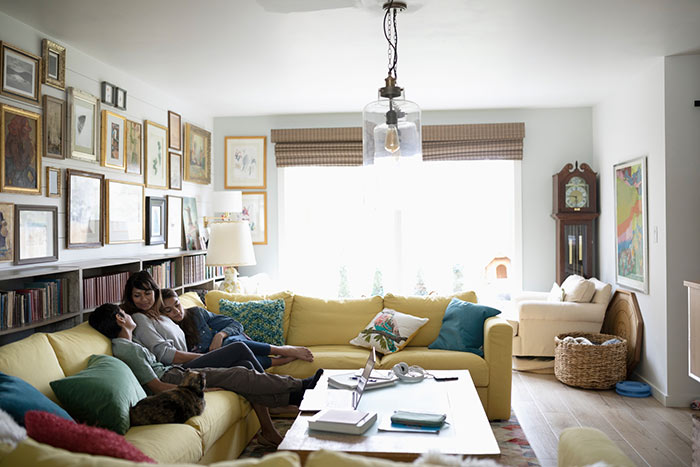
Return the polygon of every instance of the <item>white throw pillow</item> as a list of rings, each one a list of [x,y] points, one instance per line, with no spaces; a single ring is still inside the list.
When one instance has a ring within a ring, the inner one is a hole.
[[[556,302],[560,302],[564,300],[564,291],[560,286],[555,283],[553,283],[552,287],[548,295],[547,300],[548,301]]]
[[[0,443],[9,445],[13,448],[20,442],[27,437],[26,430],[15,422],[15,421],[8,413],[1,409],[0,410]]]
[[[577,275],[572,275],[567,277],[561,286],[565,293],[564,300],[568,302],[578,302],[587,303],[591,301],[595,292],[595,286],[593,282],[587,280],[581,276]]]
[[[420,318],[385,308],[375,316],[365,328],[354,338],[349,343],[358,346],[368,348],[374,347],[377,351],[383,354],[387,354],[396,352],[404,348],[417,333],[420,328],[428,322],[428,318]]]
[[[593,303],[607,305],[610,300],[612,293],[612,285],[602,282],[595,278],[591,278],[590,281],[594,283],[595,288],[595,292],[593,297],[591,301]]]

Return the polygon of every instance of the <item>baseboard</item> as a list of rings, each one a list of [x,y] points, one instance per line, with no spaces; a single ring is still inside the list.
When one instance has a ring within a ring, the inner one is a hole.
[[[646,383],[652,388],[652,397],[653,397],[666,407],[679,407],[688,408],[692,400],[700,398],[700,394],[694,393],[668,395],[670,394],[665,393],[660,390],[645,378],[635,373],[633,377]]]

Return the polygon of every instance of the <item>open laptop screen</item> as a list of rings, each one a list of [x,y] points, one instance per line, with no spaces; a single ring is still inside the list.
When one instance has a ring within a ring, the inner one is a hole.
[[[358,383],[353,393],[352,400],[352,405],[353,409],[357,409],[358,405],[375,364],[376,360],[376,352],[373,347],[367,360],[366,364],[362,373],[358,380]]]

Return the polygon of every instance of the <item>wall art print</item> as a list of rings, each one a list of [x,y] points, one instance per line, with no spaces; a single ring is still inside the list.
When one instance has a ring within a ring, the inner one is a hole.
[[[170,152],[169,155],[169,170],[170,168],[169,185],[170,189],[182,190],[182,158],[181,154]]]
[[[61,90],[65,90],[65,72],[66,48],[48,39],[42,39],[42,83],[49,85]]]
[[[167,127],[147,120],[145,122],[144,142],[145,152],[145,179],[146,187],[167,189],[168,185],[168,170],[167,152]]]
[[[182,239],[183,226],[182,215],[183,199],[177,196],[167,195],[167,205],[166,209],[167,217],[167,225],[166,248],[177,248],[181,249],[183,244]]]
[[[166,198],[162,197],[150,197],[146,197],[146,244],[150,245],[165,244],[166,240]]]
[[[168,111],[168,120],[169,142],[169,148],[177,151],[181,151],[182,147],[181,126],[181,115],[177,113],[172,111]]]
[[[195,197],[185,197],[181,199],[183,200],[182,215],[183,227],[185,235],[185,249],[189,251],[192,250],[199,250],[203,249],[199,228],[198,220],[197,201]]]
[[[620,286],[647,293],[649,288],[647,211],[647,190],[646,157],[614,165],[615,213],[615,221],[616,233],[615,237],[616,253],[616,281]]]
[[[0,152],[2,175],[0,179],[0,189],[5,192],[32,194],[39,194],[41,190],[41,119],[40,114],[5,105],[0,105],[0,126],[2,133]]]
[[[43,99],[43,156],[51,158],[61,159],[65,159],[66,127],[66,105],[65,101],[44,94]]]
[[[1,78],[0,94],[15,99],[27,102],[35,105],[39,105],[41,92],[39,82],[41,58],[37,56],[4,42],[0,41],[0,72]]]
[[[253,244],[262,245],[267,244],[267,214],[266,210],[267,192],[242,192],[243,218],[248,220],[250,225],[251,233]]]
[[[98,162],[99,155],[98,146],[98,130],[100,122],[100,106],[98,98],[90,94],[71,87],[67,90],[69,121],[70,156],[75,159],[92,162]]]
[[[126,148],[125,136],[126,118],[106,110],[102,110],[102,151],[101,162],[102,166],[113,168],[123,171],[125,170],[125,156]]]
[[[210,184],[211,180],[211,133],[188,123],[185,123],[185,161],[184,180],[202,184]]]
[[[236,137],[230,136],[225,138],[225,188],[242,189],[262,189],[266,188],[266,137],[262,136],[252,137]]]
[[[107,211],[106,226],[106,242],[110,244],[123,243],[142,242],[144,238],[144,188],[142,184],[112,180],[106,180],[106,205]]]
[[[14,258],[14,204],[10,203],[0,203],[0,261],[12,261]]]
[[[135,174],[141,174],[142,154],[142,124],[127,119],[126,126],[126,173]]]
[[[104,175],[67,168],[66,181],[67,205],[66,248],[85,248],[100,247],[104,245],[103,226],[104,213],[103,208],[103,199]]]
[[[16,243],[14,264],[25,264],[52,261],[58,261],[58,208],[54,206],[26,205],[15,205],[15,237]]]

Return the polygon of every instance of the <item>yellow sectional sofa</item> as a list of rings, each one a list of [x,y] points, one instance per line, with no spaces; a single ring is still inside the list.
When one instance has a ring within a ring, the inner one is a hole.
[[[298,361],[272,368],[274,372],[299,377],[309,376],[318,368],[358,369],[367,360],[368,350],[348,344],[384,306],[401,312],[429,319],[406,348],[395,354],[386,355],[379,360],[378,368],[390,368],[400,361],[430,369],[469,369],[489,420],[510,418],[512,328],[500,317],[489,318],[484,325],[484,358],[471,353],[440,350],[430,350],[426,347],[437,337],[445,310],[451,297],[402,297],[389,294],[383,297],[342,300],[323,300],[284,292],[267,296],[233,295],[213,290],[206,295],[207,309],[217,313],[220,298],[244,301],[264,298],[285,300],[284,335],[288,344],[308,346],[316,356],[313,363]],[[208,463],[237,458],[259,428],[259,423],[248,402],[234,393],[226,391],[206,392],[206,408],[202,415],[190,419],[184,424],[170,424],[133,427],[124,436],[146,455],[163,464],[188,463]],[[48,383],[72,375],[86,368],[88,359],[93,354],[111,354],[111,342],[84,322],[72,329],[51,333],[37,333],[19,341],[0,347],[0,372],[16,376],[26,381],[55,402],[59,402]],[[184,306],[203,305],[193,293],[181,297]],[[456,296],[463,300],[476,302],[476,296],[471,292]]]

